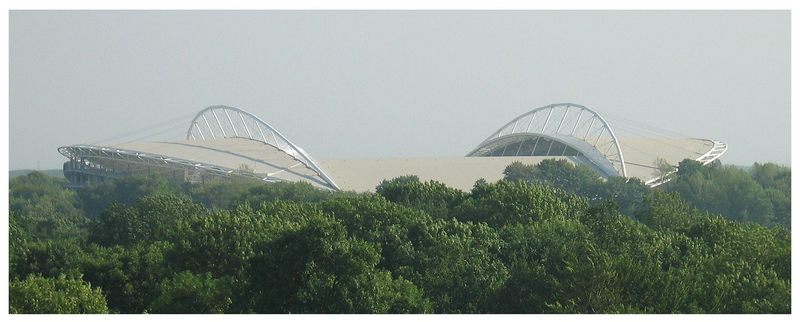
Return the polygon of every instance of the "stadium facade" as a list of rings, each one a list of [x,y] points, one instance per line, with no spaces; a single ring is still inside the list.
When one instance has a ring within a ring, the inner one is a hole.
[[[617,176],[638,178],[651,186],[658,186],[670,177],[659,171],[658,162],[674,166],[683,159],[693,159],[708,165],[727,151],[727,145],[721,141],[691,138],[674,138],[618,137],[608,122],[598,113],[584,106],[570,103],[561,103],[537,108],[515,118],[490,135],[464,157],[316,160],[272,126],[254,115],[238,108],[223,106],[211,106],[200,111],[189,123],[185,139],[168,141],[138,141],[104,146],[83,144],[59,147],[58,151],[69,159],[63,166],[64,174],[72,187],[82,187],[98,182],[130,175],[155,173],[196,184],[220,177],[247,178],[264,182],[307,182],[319,188],[335,190],[371,191],[383,180],[405,175],[416,175],[425,180],[436,180],[466,191],[480,178],[492,181],[502,178],[505,167],[514,161],[535,165],[545,159],[564,159],[577,164],[586,164],[604,178]]]

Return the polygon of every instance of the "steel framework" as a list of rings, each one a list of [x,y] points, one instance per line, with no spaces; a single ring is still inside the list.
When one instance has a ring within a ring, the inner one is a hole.
[[[200,111],[190,123],[186,136],[187,140],[201,140],[223,138],[243,138],[257,141],[274,147],[290,156],[314,172],[334,190],[340,190],[336,184],[316,163],[303,149],[293,143],[273,127],[256,116],[238,108],[218,105],[208,107]]]
[[[295,165],[288,166],[277,173],[302,165],[317,175],[307,177],[322,187],[334,190],[340,190],[336,184],[316,163],[304,150],[290,141],[273,127],[252,114],[237,108],[224,106],[211,106],[200,111],[191,122],[186,136],[188,140],[198,140],[232,138],[247,139],[262,143],[275,148],[296,161]],[[257,173],[240,169],[235,169],[206,162],[147,152],[133,150],[125,148],[80,144],[59,147],[57,151],[71,160],[64,168],[65,174],[72,173],[104,178],[112,178],[124,175],[105,168],[100,160],[120,161],[150,166],[187,170],[195,174],[207,173],[212,175],[249,177],[266,182],[285,181],[269,173]]]
[[[607,176],[620,176],[627,177],[627,173],[623,153],[618,140],[609,124],[596,112],[584,106],[571,103],[557,103],[534,109],[515,118],[490,135],[466,156],[474,157],[498,155],[503,156],[554,156],[565,155],[569,147],[578,152],[578,157],[582,157],[594,165]],[[535,142],[532,150],[526,154],[521,154],[523,145],[526,142]],[[539,149],[540,140],[548,149]],[[553,150],[555,142],[559,142],[558,149]],[[515,144],[518,146],[509,148]],[[542,153],[536,151],[547,151]]]
[[[72,184],[79,186],[89,180],[121,177],[132,171],[130,165],[134,164],[146,166],[148,171],[153,167],[160,167],[172,170],[186,170],[184,177],[203,178],[204,174],[248,177],[267,182],[293,180],[283,176],[294,167],[315,186],[338,191],[338,186],[304,150],[290,141],[273,127],[254,115],[235,107],[221,106],[211,106],[198,112],[189,124],[186,134],[186,140],[193,140],[190,145],[208,149],[213,146],[230,155],[238,144],[247,143],[248,151],[269,152],[269,157],[260,154],[250,160],[262,161],[278,155],[282,163],[272,166],[277,172],[261,171],[257,173],[246,168],[234,169],[231,164],[213,158],[193,157],[195,155],[175,153],[172,157],[164,150],[139,148],[135,145],[99,146],[83,144],[59,147],[58,151],[71,160],[64,165],[64,175],[71,174],[78,182]],[[610,125],[599,114],[584,106],[570,103],[558,103],[534,109],[511,120],[489,136],[466,156],[471,157],[498,156],[566,156],[575,161],[589,164],[605,176],[628,176],[625,160],[620,144]],[[727,145],[720,141],[712,141],[712,148],[695,160],[706,165],[721,157],[727,150]],[[671,180],[675,170],[644,182],[651,187],[655,187]],[[116,164],[107,160],[127,162],[128,170],[115,168]],[[628,156],[635,162],[635,153]],[[641,164],[630,162],[632,166]],[[157,151],[164,154],[151,153]]]
[[[98,146],[84,145],[75,145],[71,146],[60,147],[58,150],[61,154],[73,160],[82,158],[95,159],[117,160],[137,163],[145,165],[171,168],[193,170],[202,170],[212,174],[225,176],[234,175],[245,176],[255,178],[267,182],[275,182],[282,181],[281,179],[249,172],[201,162],[172,157],[163,155]],[[100,165],[87,160],[85,163],[94,170],[101,169]],[[81,172],[81,169],[74,169],[73,172]],[[96,173],[96,171],[83,171],[87,173]]]

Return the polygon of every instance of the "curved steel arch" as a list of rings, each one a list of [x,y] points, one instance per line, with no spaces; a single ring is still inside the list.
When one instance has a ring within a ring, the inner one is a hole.
[[[608,175],[616,175],[627,177],[627,172],[621,147],[617,138],[610,126],[602,116],[587,107],[571,103],[557,103],[534,109],[515,118],[501,127],[482,142],[474,150],[467,154],[468,157],[485,156],[504,142],[504,138],[526,136],[551,138],[546,155],[559,155],[550,153],[554,142],[559,142],[576,150],[600,167]],[[521,144],[516,152],[511,151],[511,156],[519,156]],[[535,146],[531,153],[537,152]]]
[[[301,147],[297,146],[273,127],[256,116],[239,108],[220,105],[214,105],[201,110],[192,120],[187,131],[187,140],[201,140],[223,138],[243,138],[257,141],[274,147],[292,157],[309,169],[313,171],[334,190],[340,190],[336,184]]]

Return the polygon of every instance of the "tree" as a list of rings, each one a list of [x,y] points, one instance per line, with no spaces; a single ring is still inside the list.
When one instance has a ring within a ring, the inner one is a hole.
[[[183,190],[179,183],[172,181],[160,176],[154,174],[147,176],[130,176],[103,182],[78,190],[78,195],[82,203],[82,207],[88,216],[95,217],[101,214],[101,212],[113,203],[117,203],[123,205],[131,205],[137,200],[145,196],[158,195],[184,195]]]
[[[789,314],[791,310],[791,290],[789,281],[778,277],[774,271],[765,268],[761,265],[744,259],[740,259],[733,262],[714,263],[713,277],[706,273],[704,277],[713,281],[705,285],[701,291],[704,296],[703,307],[707,312],[716,313],[774,313]]]
[[[238,279],[244,278],[251,258],[257,254],[256,245],[276,238],[288,230],[298,229],[307,221],[320,215],[320,211],[311,206],[289,202],[278,201],[269,203],[262,203],[260,207],[254,209],[248,204],[241,205],[232,211],[222,210],[215,210],[206,215],[197,215],[181,219],[174,227],[173,241],[176,246],[169,256],[172,264],[181,270],[189,270],[195,272],[209,272],[216,276],[232,276]]]
[[[791,195],[774,188],[766,188],[764,192],[772,205],[774,214],[773,223],[791,229]]]
[[[508,224],[533,222],[554,217],[575,217],[588,207],[586,200],[552,187],[524,182],[514,182],[503,180],[493,184],[476,185],[468,199],[454,210],[456,218],[463,221],[480,222],[486,223],[493,228]]]
[[[507,270],[497,257],[501,245],[497,235],[486,225],[462,223],[455,220],[433,219],[426,213],[377,198],[362,197],[358,198],[342,198],[326,201],[321,206],[324,212],[331,214],[341,221],[348,232],[359,238],[379,246],[381,256],[380,267],[391,271],[393,276],[409,280],[423,289],[426,296],[432,299],[436,312],[465,313],[490,312],[488,301],[507,276]]]
[[[61,187],[64,182],[34,174],[12,182],[9,222],[9,250],[12,312],[215,313],[765,313],[790,313],[791,286],[790,179],[788,168],[758,164],[748,171],[715,163],[709,166],[686,160],[672,181],[652,190],[639,180],[616,177],[601,179],[585,167],[551,160],[535,166],[513,164],[507,168],[507,178],[493,184],[479,179],[469,193],[462,192],[433,181],[423,182],[411,175],[383,182],[375,195],[320,191],[307,184],[265,185],[222,181],[209,188],[184,185],[194,200],[164,193],[153,180],[108,188],[144,197],[111,205],[93,219],[84,216],[75,193]]]
[[[107,246],[116,245],[130,245],[142,242],[150,242],[170,239],[170,235],[174,233],[176,224],[182,219],[207,212],[202,206],[194,203],[187,199],[170,195],[156,195],[140,198],[133,207],[114,203],[97,218],[96,223],[91,232],[90,239],[98,244]]]
[[[398,268],[398,275],[408,279],[423,290],[425,295],[433,301],[434,309],[436,313],[484,313],[493,312],[491,300],[509,277],[508,270],[499,257],[502,244],[496,232],[485,224],[476,224],[459,222],[455,219],[446,220],[438,219],[428,225],[412,227],[409,232],[409,241],[413,246],[410,265]]]
[[[695,160],[689,159],[685,159],[679,162],[677,175],[685,177],[691,176],[697,174],[703,174],[708,173],[708,168],[705,168],[701,162]]]
[[[511,181],[521,181],[551,185],[560,189],[586,197],[593,201],[597,197],[592,194],[594,187],[602,183],[601,177],[593,170],[589,166],[582,164],[574,164],[564,160],[546,159],[535,165],[524,165],[519,162],[515,162],[508,166],[504,172],[505,179]]]
[[[786,205],[778,198],[771,198],[764,189],[751,175],[744,171],[732,166],[706,167],[699,162],[687,159],[680,163],[678,174],[674,180],[664,185],[663,189],[667,191],[676,192],[685,200],[697,208],[721,215],[734,220],[746,222],[754,222],[764,225],[774,225],[776,222],[775,209],[777,205],[783,211]],[[775,200],[778,204],[774,205],[771,200]]]
[[[790,196],[791,190],[791,168],[782,166],[769,162],[764,164],[754,163],[752,167],[749,171],[755,181],[756,180],[763,188],[773,188]]]
[[[376,193],[390,201],[404,205],[413,208],[423,210],[435,218],[447,218],[454,208],[460,204],[467,198],[467,194],[455,188],[448,187],[442,183],[434,181],[421,182],[417,176],[403,176],[389,180],[384,180],[381,184],[376,187]]]
[[[15,278],[19,279],[24,277],[23,273],[18,273],[24,269],[20,267],[25,263],[24,259],[28,254],[29,251],[27,245],[29,238],[28,234],[20,227],[17,217],[13,212],[13,211],[9,213],[9,278],[13,279]]]
[[[635,214],[635,218],[646,225],[654,229],[659,230],[668,229],[680,231],[685,231],[699,218],[704,215],[679,197],[678,193],[669,193],[661,191],[655,191],[652,195],[645,199],[645,206]]]
[[[543,313],[563,311],[578,313],[588,313],[607,312],[609,305],[619,302],[620,290],[613,285],[613,274],[610,270],[610,257],[592,241],[590,230],[575,219],[550,218],[533,223],[509,225],[502,228],[501,233],[506,246],[503,252],[504,261],[509,265],[511,275],[494,301],[498,311],[505,313]]]
[[[166,255],[174,245],[170,243],[161,241],[150,243],[142,243],[125,247],[121,246],[105,247],[95,245],[90,247],[81,265],[85,280],[101,288],[106,296],[110,309],[116,313],[136,314],[145,312],[150,304],[158,295],[159,282],[173,274],[172,270],[166,260]]]
[[[84,252],[80,244],[75,241],[49,241],[40,241],[28,242],[23,245],[21,250],[12,252],[12,260],[10,274],[10,278],[22,279],[29,275],[41,275],[45,277],[55,277],[61,275],[65,275],[72,278],[79,278],[81,271],[81,261],[84,255]]]
[[[418,230],[431,224],[432,218],[428,213],[388,201],[380,196],[374,197],[363,196],[352,198],[338,198],[326,201],[320,204],[322,211],[333,216],[343,224],[350,235],[356,238],[364,240],[379,246],[381,256],[379,266],[390,271],[396,276],[401,268],[409,266],[413,263],[413,245],[409,235],[412,230]]]
[[[332,193],[317,188],[306,182],[275,182],[277,183],[263,184],[251,187],[246,194],[235,201],[236,204],[248,203],[252,205],[258,205],[264,202],[268,202],[280,200],[286,201],[307,202],[315,202],[327,199],[332,197]]]
[[[632,216],[640,209],[644,206],[644,200],[653,192],[639,178],[610,177],[602,184],[595,186],[595,195],[600,197],[597,203],[612,201],[618,205],[621,212],[626,215]]]
[[[34,240],[76,239],[85,239],[89,221],[78,207],[80,202],[75,192],[64,187],[65,180],[48,176],[38,171],[34,171],[24,176],[17,177],[11,180],[9,191],[10,195],[9,202],[10,214],[15,222],[16,227],[25,232],[27,239]]]
[[[536,165],[530,164],[525,164],[519,161],[515,161],[506,167],[503,172],[505,180],[514,181],[523,181],[532,182],[536,180],[535,176],[537,173],[537,169]]]
[[[673,174],[673,172],[677,170],[674,166],[668,163],[665,159],[661,158],[657,158],[654,162],[654,168],[653,174],[662,180]]]
[[[216,314],[225,313],[232,302],[231,296],[232,292],[229,279],[225,278],[214,278],[210,273],[200,274],[185,271],[176,274],[160,283],[158,287],[158,297],[151,303],[149,312],[154,313],[206,314]]]
[[[670,265],[683,268],[677,271],[673,270],[666,276],[670,281],[667,286],[681,284],[690,291],[683,291],[684,297],[681,312],[714,313],[741,313],[788,312],[788,305],[790,274],[790,239],[788,230],[781,227],[768,228],[757,224],[736,222],[717,215],[712,215],[699,211],[680,199],[676,194],[655,193],[653,199],[647,201],[648,207],[637,216],[647,225],[666,234],[678,234],[689,240],[675,248],[674,253],[681,254],[684,259]]]
[[[233,209],[237,204],[239,199],[243,199],[243,197],[251,189],[257,186],[263,185],[263,183],[252,179],[236,180],[228,179],[230,180],[214,180],[205,182],[201,184],[190,184],[185,187],[194,202],[200,203],[209,208]]]
[[[100,289],[92,288],[90,284],[78,279],[73,279],[62,276],[50,278],[32,275],[23,280],[12,280],[9,286],[9,312],[13,314],[67,314],[108,313],[106,301]]]
[[[524,182],[552,186],[588,199],[590,203],[597,204],[609,201],[614,201],[619,205],[622,212],[630,216],[642,206],[642,200],[650,193],[650,189],[640,180],[636,178],[610,177],[604,180],[598,176],[594,170],[587,166],[582,164],[575,165],[565,160],[544,160],[537,165],[527,165],[517,162],[513,163],[506,168],[504,180],[515,182]]]
[[[264,313],[420,313],[429,311],[429,304],[411,283],[403,279],[393,279],[390,273],[376,268],[379,258],[377,250],[367,242],[347,238],[343,226],[329,217],[319,216],[308,221],[298,230],[290,231],[273,241],[265,243],[260,247],[263,251],[253,259],[251,276],[253,287],[260,293],[255,312]]]
[[[607,312],[660,313],[696,312],[690,299],[695,289],[693,284],[697,284],[695,268],[706,256],[699,242],[674,231],[655,231],[649,227],[621,213],[612,201],[592,208],[579,220],[591,231],[594,243],[608,255],[607,269],[609,273],[606,288],[616,290],[616,300],[606,304],[602,310]]]
[[[755,163],[749,171],[754,180],[760,184],[764,189],[773,206],[774,212],[774,223],[786,227],[791,227],[791,172],[790,168],[777,165],[773,163],[767,163],[763,164]]]

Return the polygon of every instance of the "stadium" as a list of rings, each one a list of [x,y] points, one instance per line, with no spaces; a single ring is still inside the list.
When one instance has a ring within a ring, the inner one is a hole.
[[[673,136],[643,136],[624,121],[614,125],[629,130],[630,136],[618,136],[606,119],[588,107],[570,103],[560,103],[540,107],[518,116],[499,128],[462,157],[346,159],[316,160],[300,146],[291,141],[274,127],[256,116],[239,108],[224,106],[211,106],[200,111],[185,126],[185,139],[138,141],[104,145],[81,144],[59,147],[58,151],[68,159],[62,169],[71,187],[78,188],[123,176],[157,174],[185,182],[200,183],[219,178],[245,178],[265,182],[306,182],[320,189],[354,191],[373,191],[381,181],[404,175],[416,175],[424,180],[435,180],[459,189],[468,190],[481,178],[491,181],[501,180],[506,166],[515,161],[534,165],[546,159],[563,159],[576,164],[588,165],[604,178],[619,176],[640,179],[652,188],[666,182],[678,163],[685,159],[693,159],[707,165],[721,157],[727,151],[727,144],[718,140]]]

